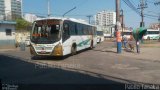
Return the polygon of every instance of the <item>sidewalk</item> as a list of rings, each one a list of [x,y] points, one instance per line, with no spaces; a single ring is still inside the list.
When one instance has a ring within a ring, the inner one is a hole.
[[[26,46],[25,51],[21,51],[20,48],[10,49],[0,49],[0,54],[1,54],[9,55],[10,57],[10,55],[18,58],[22,58],[28,60],[32,59],[31,58],[31,56],[29,52],[29,47],[27,47]]]
[[[117,53],[116,43],[114,41],[113,43],[109,42],[104,42],[97,46],[95,50],[97,50],[110,53],[114,53],[116,55],[128,57],[134,58],[140,60],[144,60],[156,62],[156,61],[160,62],[160,43],[158,42],[159,43],[149,44],[141,44],[140,47],[140,53],[139,55],[136,51],[136,46],[134,51],[127,50],[123,48],[122,49],[122,53],[118,54]],[[105,48],[102,48],[101,45],[103,46],[104,44],[107,45]]]
[[[141,48],[141,52],[139,54],[135,51],[137,50],[131,51],[127,51],[124,49],[122,49],[122,53],[118,55],[122,56],[134,58],[140,60],[146,60],[156,62],[156,61],[160,62],[160,48],[155,48],[149,47],[151,48]],[[117,50],[117,48],[114,48],[110,49],[105,49],[108,51],[109,50],[113,52],[116,52]]]

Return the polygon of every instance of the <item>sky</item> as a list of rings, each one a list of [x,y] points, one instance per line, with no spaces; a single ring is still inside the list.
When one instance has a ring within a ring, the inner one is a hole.
[[[76,7],[76,9],[75,9],[66,15],[65,17],[75,18],[80,19],[88,20],[87,15],[97,15],[95,14],[104,10],[111,11],[115,11],[115,0],[50,0],[51,9],[51,13],[53,17],[54,16],[62,17],[64,13],[73,8]],[[47,16],[47,1],[49,0],[23,0],[23,12],[26,13],[32,13],[41,16]],[[135,28],[139,27],[139,24],[141,20],[141,17],[124,3],[123,0],[121,0],[121,4],[120,6],[124,11],[124,20],[125,24],[127,27],[131,27]],[[147,0],[148,8],[145,9],[144,12],[151,15],[158,16],[160,13],[160,5],[155,6],[154,3],[155,1],[159,1],[157,0]],[[158,21],[158,17],[146,17],[144,18],[145,24],[146,28],[147,27],[152,23],[157,23]],[[138,4],[140,4],[140,0],[129,0],[135,5],[137,9],[138,8]],[[92,20],[94,19],[93,17]]]

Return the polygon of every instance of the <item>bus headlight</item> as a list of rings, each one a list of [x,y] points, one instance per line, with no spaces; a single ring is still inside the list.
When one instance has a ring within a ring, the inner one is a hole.
[[[55,46],[53,53],[54,56],[62,56],[63,54],[63,49],[61,44],[59,44]]]

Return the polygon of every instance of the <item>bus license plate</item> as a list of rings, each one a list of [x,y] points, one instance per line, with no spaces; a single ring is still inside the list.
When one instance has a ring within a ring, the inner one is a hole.
[[[42,47],[41,49],[41,53],[46,53],[45,48],[46,47]]]
[[[47,52],[45,51],[41,51],[42,54],[43,52],[43,54]]]

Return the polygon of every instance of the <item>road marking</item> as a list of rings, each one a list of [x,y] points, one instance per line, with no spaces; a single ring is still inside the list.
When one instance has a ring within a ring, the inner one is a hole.
[[[136,67],[132,67],[128,64],[116,64],[114,65],[110,68],[119,69],[132,70],[138,70],[140,68]]]

